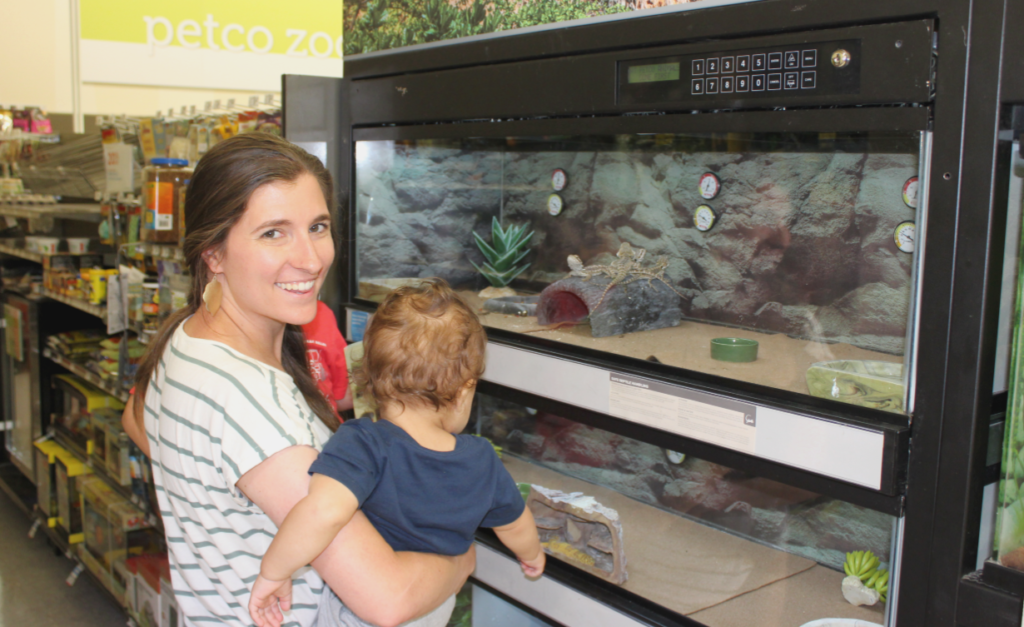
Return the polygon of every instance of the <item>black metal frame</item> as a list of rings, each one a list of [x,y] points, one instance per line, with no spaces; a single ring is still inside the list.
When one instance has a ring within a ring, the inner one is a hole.
[[[582,99],[605,103],[612,94],[581,81],[552,86],[553,95],[508,93],[508,85],[527,84],[536,73],[515,77],[516,67],[540,68],[553,58],[635,50],[654,57],[661,46],[722,46],[725,40],[764,37],[771,40],[796,33],[919,20],[934,25],[939,55],[928,98],[902,96],[890,104],[926,102],[932,137],[929,219],[920,312],[917,387],[906,462],[905,523],[897,619],[899,627],[953,625],[963,613],[984,612],[975,588],[961,588],[961,578],[974,568],[989,421],[1002,253],[1008,146],[999,139],[1000,121],[1008,117],[1000,102],[1024,102],[1024,38],[1007,36],[1006,19],[1024,25],[1022,3],[1003,0],[892,0],[882,3],[850,3],[843,0],[765,0],[750,3],[684,11],[665,11],[582,25],[557,25],[509,36],[496,35],[346,58],[342,103],[341,142],[350,141],[352,129],[378,126],[368,136],[421,133],[414,125],[398,130],[386,125],[497,117],[454,102],[498,103],[499,117],[563,117],[555,123],[542,120],[514,123],[521,129],[572,126],[571,116],[626,112],[616,104],[583,110],[569,105]],[[921,112],[875,106],[838,112],[803,110],[792,117],[805,120],[824,114],[833,120],[855,115],[886,124],[903,114],[917,127]],[[373,306],[355,299],[356,272],[350,252],[354,222],[345,225],[339,259],[350,271],[339,279],[342,301],[361,309]],[[724,131],[762,123],[758,116],[784,116],[780,113],[747,111],[726,114],[706,112],[695,117]],[[677,437],[672,444],[710,458],[735,458],[733,466],[757,467],[747,456]],[[429,81],[440,74],[477,77],[484,83],[463,83],[455,93],[440,94]],[[577,414],[592,424],[649,437],[642,428],[596,414]],[[805,486],[815,477],[767,465],[752,470]],[[864,503],[841,482],[822,479],[822,492]],[[740,390],[740,385],[691,377],[685,383]],[[339,188],[349,189],[353,175],[351,161],[339,173]],[[851,409],[834,410],[847,419],[880,419]],[[807,411],[796,398],[773,397],[774,402]],[[646,126],[650,120],[625,117],[616,122]],[[811,406],[815,416],[827,413],[827,407]],[[436,137],[441,127],[433,125],[427,132]],[[497,76],[515,79],[493,85]],[[658,375],[656,368],[644,369],[646,376]],[[672,124],[670,116],[659,116],[657,121]],[[494,390],[508,397],[517,394],[507,390]],[[572,407],[551,408],[573,414]],[[493,94],[480,94],[489,83]],[[529,398],[535,407],[546,400]],[[889,502],[875,508],[891,511]]]

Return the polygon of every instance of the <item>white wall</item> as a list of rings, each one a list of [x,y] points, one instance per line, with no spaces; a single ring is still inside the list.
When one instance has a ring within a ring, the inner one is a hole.
[[[73,113],[71,4],[75,0],[0,0],[0,79],[0,105],[36,106],[53,113]],[[206,101],[234,98],[240,104],[246,103],[252,92],[242,91],[130,86],[86,83],[82,85],[81,98],[82,112],[86,115],[127,114],[137,116],[153,116],[158,110],[166,112],[167,108],[195,105],[200,110]]]

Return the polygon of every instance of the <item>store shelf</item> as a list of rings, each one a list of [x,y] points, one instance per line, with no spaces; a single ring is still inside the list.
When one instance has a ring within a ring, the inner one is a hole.
[[[100,204],[58,204],[36,205],[0,203],[0,216],[5,216],[28,219],[45,217],[57,219],[73,219],[94,222],[100,222],[102,218]]]
[[[105,467],[94,465],[93,460],[64,432],[60,426],[54,426],[51,431],[55,441],[67,450],[84,464],[91,469],[94,475],[98,477],[120,495],[131,502],[137,507],[144,509],[145,505],[143,501],[128,488],[120,484],[106,471]],[[163,531],[161,520],[150,511],[144,510],[147,515],[149,524],[158,530]]]
[[[0,245],[0,253],[18,257],[39,263],[42,263],[44,255],[32,252],[22,248],[13,247],[4,245]]]
[[[102,306],[93,304],[81,299],[70,298],[44,288],[43,292],[45,296],[76,308],[106,321],[107,317],[106,308]]]
[[[84,253],[59,252],[54,254],[45,254],[33,252],[23,248],[4,245],[0,244],[0,253],[18,257],[39,263],[43,262],[44,258],[52,257],[95,255],[104,253],[91,251]]]
[[[126,391],[116,389],[110,382],[103,379],[93,372],[80,364],[74,362],[59,354],[51,348],[44,348],[43,353],[44,357],[58,364],[107,393],[123,402],[127,402],[129,395]]]

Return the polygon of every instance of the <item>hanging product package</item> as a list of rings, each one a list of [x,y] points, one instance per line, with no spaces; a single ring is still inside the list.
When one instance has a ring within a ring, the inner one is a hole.
[[[193,172],[186,160],[165,158],[154,158],[150,166],[145,167],[144,178],[145,212],[141,237],[142,241],[172,244],[177,244],[179,240],[180,218],[180,210],[178,204],[181,198],[181,190]]]

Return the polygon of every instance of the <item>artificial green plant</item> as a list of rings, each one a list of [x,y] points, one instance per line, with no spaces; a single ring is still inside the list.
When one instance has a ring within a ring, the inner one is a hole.
[[[520,266],[516,265],[525,258],[529,251],[525,249],[534,232],[525,233],[527,226],[511,226],[506,230],[502,229],[496,217],[492,219],[492,240],[490,245],[477,233],[473,233],[476,243],[486,260],[482,267],[471,261],[476,269],[495,287],[505,287],[528,267],[530,263]]]

